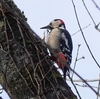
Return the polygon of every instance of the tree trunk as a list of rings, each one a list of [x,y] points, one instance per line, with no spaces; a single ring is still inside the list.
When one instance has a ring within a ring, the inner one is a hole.
[[[11,99],[77,99],[77,98],[71,90],[71,89],[68,85],[63,79],[60,74],[55,67],[49,57],[46,46],[45,45],[36,33],[33,31],[31,29],[27,23],[25,17],[17,7],[12,0],[0,0],[0,47],[0,83],[8,94]]]

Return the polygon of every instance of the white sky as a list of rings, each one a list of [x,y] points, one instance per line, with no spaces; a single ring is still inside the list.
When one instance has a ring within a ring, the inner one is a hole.
[[[22,11],[24,11],[25,15],[28,19],[28,22],[32,29],[41,37],[43,37],[43,34],[44,30],[41,30],[40,27],[47,25],[48,23],[54,19],[59,18],[63,20],[65,22],[67,30],[72,34],[79,30],[79,28],[76,20],[74,11],[73,6],[71,0],[29,0],[14,0],[17,5],[21,10]],[[78,44],[82,44],[81,45],[79,53],[79,59],[82,55],[83,56],[86,58],[77,62],[76,70],[83,78],[88,79],[95,79],[99,77],[100,70],[95,63],[92,58],[86,46],[82,37],[81,32],[80,32],[73,36],[72,37],[74,47],[73,52],[73,58],[71,66],[72,68],[74,65],[74,63],[76,55]],[[81,23],[81,27],[84,27],[88,25],[88,24],[92,24],[87,28],[83,30],[83,31],[88,43],[90,48],[91,48],[92,52],[94,55],[99,64],[100,64],[100,54],[99,56],[100,50],[100,31],[99,33],[96,29],[95,31],[94,25],[85,9],[83,5],[82,0],[74,0],[78,15],[80,23]],[[100,12],[95,6],[92,2],[92,0],[84,0],[88,8],[94,19],[97,24],[100,22]],[[96,97],[95,93],[88,88],[79,87],[77,86],[79,92],[82,98],[83,99],[96,99]],[[0,95],[1,97],[2,95],[3,99],[9,99],[6,95],[4,91],[3,94]],[[89,83],[93,86],[98,86],[98,83],[96,82],[94,83]],[[76,93],[72,85],[69,83],[70,86],[74,93]],[[99,6],[100,8],[100,0],[95,0]],[[78,77],[74,76],[75,79],[79,79]],[[84,83],[77,83],[82,85]]]

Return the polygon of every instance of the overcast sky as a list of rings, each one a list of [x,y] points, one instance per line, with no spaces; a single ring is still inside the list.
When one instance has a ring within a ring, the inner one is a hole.
[[[71,35],[77,31],[79,30],[79,28],[76,20],[73,6],[71,0],[14,0],[17,5],[21,11],[24,11],[25,15],[28,19],[28,21],[27,21],[32,29],[33,29],[42,39],[44,30],[41,30],[40,27],[47,25],[51,21],[54,19],[59,18],[63,20],[65,22],[67,30],[69,31]],[[86,58],[77,62],[76,69],[77,72],[85,79],[97,79],[99,76],[100,70],[92,58],[88,50],[81,34],[81,32],[78,32],[76,35],[72,36],[73,44],[73,57],[71,67],[75,66],[74,65],[76,55],[78,44],[82,44],[81,45],[79,53],[79,58],[83,56]],[[82,0],[74,0],[76,9],[77,9],[77,12],[79,19],[82,28],[90,24],[87,28],[83,30],[83,32],[85,36],[89,46],[92,51],[92,52],[99,64],[100,64],[100,31],[99,33],[96,29],[95,31],[94,25],[91,19],[88,14],[83,5]],[[94,19],[97,24],[100,22],[100,12],[95,6],[92,1],[93,0],[85,0],[85,2],[90,12]],[[88,99],[86,98],[92,99],[96,99],[96,96],[94,92],[89,89],[91,88],[85,88],[77,86],[77,87],[82,98],[83,99]],[[1,95],[3,98],[4,99],[9,99],[8,96],[7,97],[4,91]],[[96,83],[89,83],[93,86],[98,86],[98,82],[94,82]],[[77,95],[72,85],[67,81],[76,95]],[[100,0],[95,0],[99,6],[100,6]],[[74,76],[74,79],[79,79],[78,77]],[[81,85],[84,83],[77,83]],[[97,90],[96,88],[95,90]]]

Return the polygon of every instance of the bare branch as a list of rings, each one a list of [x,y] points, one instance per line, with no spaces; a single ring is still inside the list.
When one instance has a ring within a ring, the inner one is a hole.
[[[92,0],[92,1],[98,10],[100,11],[100,8],[94,0]]]
[[[74,84],[80,87],[89,87],[85,84],[81,85],[79,84]],[[92,88],[96,88],[97,90],[97,87],[95,86],[91,86]]]
[[[73,70],[75,70],[76,65],[78,57],[79,51],[80,46],[82,45],[78,44],[78,47],[76,57]],[[73,79],[74,72],[73,74],[72,72],[72,77],[71,78]]]
[[[88,24],[88,25],[82,28],[82,30],[85,29],[91,25],[92,24]],[[79,29],[78,31],[72,34],[71,36],[73,36],[79,32],[81,31]]]
[[[85,79],[86,82],[95,82],[100,81],[100,77],[99,79],[93,79],[91,80]],[[74,78],[73,82],[83,82],[83,80],[79,79],[80,80],[75,80]],[[67,79],[67,81],[70,81],[70,79]]]
[[[96,26],[96,24],[94,20],[87,7],[84,1],[85,0],[82,0],[84,6],[89,15],[95,26]]]
[[[97,92],[99,93],[100,89],[100,80],[99,80],[98,86]],[[99,78],[100,79],[100,74],[99,73]],[[97,94],[97,99],[99,98]]]
[[[79,93],[77,88],[74,83],[72,78],[69,76],[68,76],[72,84],[75,89],[77,94],[78,94],[79,98],[82,99],[80,94]]]

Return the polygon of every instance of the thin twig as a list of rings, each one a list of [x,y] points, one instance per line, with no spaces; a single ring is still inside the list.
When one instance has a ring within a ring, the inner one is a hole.
[[[88,25],[82,28],[82,30],[85,29],[91,25],[92,24],[88,24]],[[71,36],[73,36],[79,32],[81,31],[79,29],[78,31],[72,34]]]
[[[100,77],[99,79],[95,79],[89,80],[90,79],[85,79],[86,82],[96,82],[100,81]],[[77,80],[73,79],[73,82],[83,82],[81,79]],[[70,79],[67,79],[67,81],[70,81]]]
[[[84,6],[89,15],[95,26],[96,26],[96,24],[94,20],[87,7],[86,6],[85,2],[83,1],[85,0],[82,0]]]
[[[79,58],[76,60],[78,61],[82,59],[85,59],[85,57],[83,56]]]
[[[100,80],[99,80],[98,86],[97,92],[99,93],[100,89]],[[100,79],[100,74],[99,73],[99,78]],[[97,94],[97,99],[99,98]]]
[[[81,96],[78,91],[77,88],[74,83],[72,78],[69,76],[68,76],[72,84],[75,89],[77,94],[78,94],[79,98],[82,99]]]
[[[100,11],[100,8],[94,0],[92,0],[92,1],[98,10]]]
[[[80,46],[82,45],[78,44],[78,47],[76,57],[73,70],[75,70],[76,65],[78,57],[79,51]],[[71,78],[73,79],[74,72],[73,74],[72,72],[72,77]]]
[[[80,87],[89,87],[85,84],[81,85],[79,84],[74,84]],[[92,88],[96,88],[97,90],[97,87],[95,86],[91,86]]]

